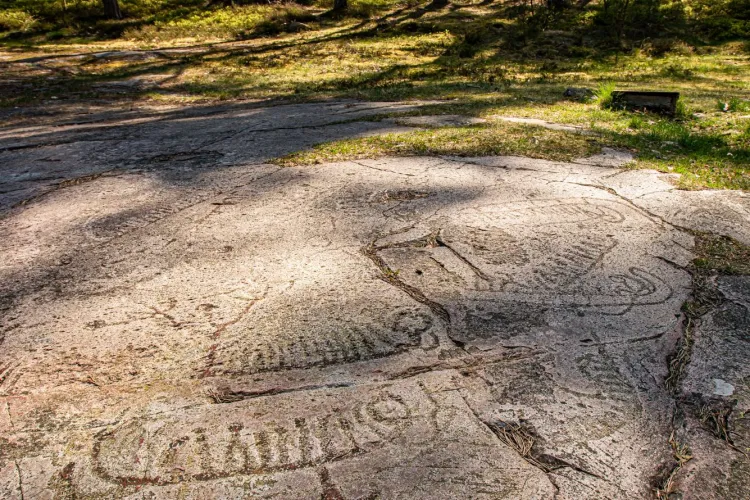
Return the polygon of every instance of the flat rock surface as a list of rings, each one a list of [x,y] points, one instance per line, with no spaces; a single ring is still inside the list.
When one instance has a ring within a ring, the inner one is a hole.
[[[492,118],[512,123],[524,124],[538,126],[554,130],[578,133],[589,133],[586,129],[576,126],[549,122],[544,120],[531,118],[504,116],[497,115]]]
[[[403,125],[418,127],[433,127],[431,128],[454,126],[465,126],[476,125],[486,123],[485,119],[474,117],[458,115],[423,115],[421,116],[411,116],[386,119],[389,121]]]
[[[746,498],[749,467],[742,450],[747,448],[749,287],[744,277],[723,277],[710,284],[722,298],[689,332],[694,355],[676,392],[666,390],[669,361],[686,337],[682,306],[692,294],[693,229],[728,234],[749,242],[750,199],[743,193],[677,191],[661,173],[623,169],[631,157],[615,150],[567,163],[515,157],[449,158],[387,158],[285,168],[265,162],[322,141],[401,129],[393,123],[361,121],[376,113],[414,110],[415,103],[324,103],[307,105],[173,110],[152,115],[9,127],[0,133],[0,445],[0,498],[503,498],[512,499],[651,498],[674,469],[673,436],[692,446],[694,458],[675,475],[675,490],[689,498]],[[706,412],[726,412],[729,436],[715,435]]]

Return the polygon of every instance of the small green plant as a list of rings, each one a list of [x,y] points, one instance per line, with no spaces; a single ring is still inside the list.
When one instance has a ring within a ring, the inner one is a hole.
[[[646,124],[645,120],[640,116],[636,115],[636,116],[631,117],[627,125],[629,129],[638,130],[643,128]]]
[[[682,97],[677,100],[674,118],[680,120],[684,120],[688,119],[692,116],[692,112]]]
[[[614,107],[613,93],[615,89],[615,82],[604,82],[599,84],[598,88],[595,91],[595,96],[597,104],[603,109],[610,109]]]
[[[727,100],[719,100],[717,103],[717,107],[719,111],[726,112],[745,112],[750,111],[750,101],[740,99],[736,97],[732,97]]]
[[[386,278],[391,279],[398,279],[399,273],[400,275],[400,270],[396,269],[397,270],[393,270],[387,267],[384,271]]]

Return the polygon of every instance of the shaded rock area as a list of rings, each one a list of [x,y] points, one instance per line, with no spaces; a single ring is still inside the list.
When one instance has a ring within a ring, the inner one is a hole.
[[[749,242],[750,198],[741,192],[678,192],[665,175],[623,168],[632,158],[615,150],[566,163],[516,157],[444,158],[387,158],[285,168],[265,162],[320,141],[387,131],[398,125],[365,121],[372,113],[414,109],[401,103],[324,103],[294,106],[196,109],[56,126],[35,125],[6,130],[0,137],[2,180],[0,239],[0,498],[381,498],[634,499],[669,493],[687,498],[747,498],[750,469],[748,458],[750,283],[744,276],[715,276],[700,289],[714,298],[699,319],[687,322],[682,307],[698,293],[690,265],[696,254],[694,231],[715,232]],[[671,361],[685,344],[690,348],[678,375]],[[676,445],[689,447],[691,459],[676,467]]]
[[[386,120],[402,125],[420,127],[427,127],[434,128],[452,126],[466,126],[483,124],[487,121],[481,118],[458,115],[424,115],[420,116],[414,116],[391,118]]]
[[[539,126],[547,129],[586,134],[591,132],[586,129],[581,127],[550,122],[544,120],[533,118],[529,118],[505,116],[497,116],[493,116],[493,118],[507,122]]]
[[[570,100],[579,101],[589,101],[595,98],[595,93],[592,89],[588,88],[578,87],[568,87],[564,92],[562,96]]]

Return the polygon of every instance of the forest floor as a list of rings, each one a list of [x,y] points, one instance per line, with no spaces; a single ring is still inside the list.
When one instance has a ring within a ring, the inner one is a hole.
[[[163,104],[200,104],[231,101],[305,102],[349,98],[377,101],[431,100],[433,105],[415,110],[414,114],[456,114],[483,119],[469,126],[460,123],[437,134],[419,132],[380,141],[356,141],[323,146],[303,161],[388,154],[441,153],[472,155],[492,153],[523,154],[541,158],[568,158],[602,146],[625,148],[637,154],[632,166],[682,174],[678,182],[684,188],[750,189],[750,54],[746,43],[738,42],[696,48],[678,44],[663,53],[651,45],[627,55],[597,51],[571,31],[545,31],[526,43],[498,3],[457,2],[444,9],[433,10],[415,5],[382,6],[363,18],[347,17],[339,19],[321,16],[322,9],[246,7],[125,29],[120,38],[6,41],[0,52],[0,103],[4,121],[18,119],[29,105],[45,109],[106,101],[128,106]],[[620,89],[674,90],[681,93],[680,113],[676,120],[643,113],[603,109],[593,100],[571,101],[562,96],[567,87],[596,88],[608,82]],[[553,130],[526,123],[508,123],[504,117],[534,118],[573,126],[569,130]],[[573,127],[591,132],[583,138]]]

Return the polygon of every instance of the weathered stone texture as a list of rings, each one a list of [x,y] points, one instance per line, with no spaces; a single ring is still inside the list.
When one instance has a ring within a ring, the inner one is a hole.
[[[567,163],[514,157],[460,158],[388,158],[293,168],[264,164],[269,158],[325,140],[390,129],[394,124],[342,121],[410,107],[398,104],[330,104],[176,112],[129,122],[30,128],[0,137],[4,217],[0,221],[0,497],[7,498],[600,498],[650,498],[673,464],[670,435],[688,441],[695,457],[676,477],[685,498],[744,498],[748,482],[747,450],[749,290],[745,277],[722,277],[715,283],[724,300],[694,327],[693,355],[676,395],[667,391],[668,359],[685,334],[681,307],[691,294],[692,237],[686,227],[748,239],[748,199],[743,193],[678,192],[660,173],[620,169],[631,157],[615,150]],[[729,442],[714,435],[700,412],[729,408]]]

